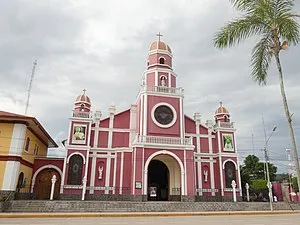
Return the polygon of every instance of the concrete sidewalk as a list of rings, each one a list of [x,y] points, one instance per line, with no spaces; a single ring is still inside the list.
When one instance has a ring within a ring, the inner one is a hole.
[[[218,211],[214,212],[136,212],[106,213],[98,212],[100,213],[77,213],[79,212],[74,213],[70,212],[71,213],[0,213],[0,218],[62,218],[97,217],[165,217],[188,216],[228,216],[233,215],[231,216],[238,215],[258,215],[293,214],[300,214],[300,211]]]

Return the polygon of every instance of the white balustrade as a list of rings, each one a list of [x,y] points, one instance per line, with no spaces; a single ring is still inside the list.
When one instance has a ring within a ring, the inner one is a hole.
[[[72,115],[72,117],[81,118],[92,118],[92,112],[86,112],[73,110]]]
[[[174,94],[178,94],[178,95],[183,93],[183,89],[181,88],[177,88],[162,86],[150,86],[144,85],[142,86],[141,87],[141,91],[148,92],[156,92],[161,93]]]
[[[136,139],[136,143],[153,144],[157,144],[174,145],[192,145],[192,139],[190,138],[179,138],[167,137],[149,136],[142,136],[138,135]]]

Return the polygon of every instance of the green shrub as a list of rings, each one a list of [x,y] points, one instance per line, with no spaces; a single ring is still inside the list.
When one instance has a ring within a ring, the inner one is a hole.
[[[252,190],[261,190],[268,189],[267,185],[267,181],[265,180],[260,179],[256,180],[252,180],[251,184],[250,186]]]

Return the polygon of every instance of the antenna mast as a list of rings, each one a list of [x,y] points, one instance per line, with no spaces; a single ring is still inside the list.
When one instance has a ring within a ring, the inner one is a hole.
[[[27,99],[26,103],[25,114],[26,115],[28,110],[30,97],[31,93],[33,79],[35,74],[36,64],[37,66],[37,61],[36,59],[33,63],[32,71],[29,84]]]

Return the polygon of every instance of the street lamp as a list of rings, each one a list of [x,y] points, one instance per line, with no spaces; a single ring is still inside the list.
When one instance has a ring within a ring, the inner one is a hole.
[[[266,166],[267,180],[267,184],[269,193],[270,209],[272,212],[273,210],[273,206],[272,202],[273,200],[272,185],[270,181],[270,177],[268,163],[269,158],[268,160],[267,147],[267,145],[271,137],[274,133],[277,127],[275,126],[272,131],[272,132],[268,138],[265,143],[264,150],[265,154]]]

